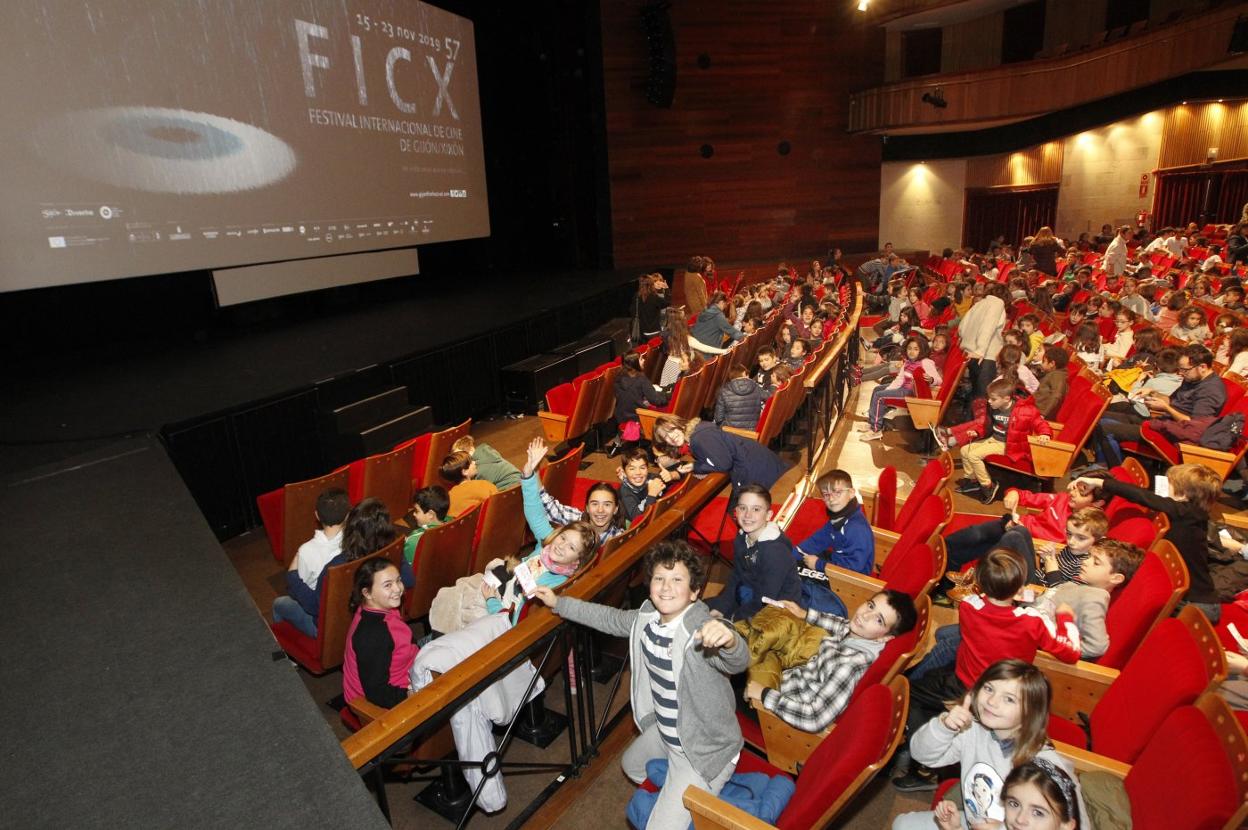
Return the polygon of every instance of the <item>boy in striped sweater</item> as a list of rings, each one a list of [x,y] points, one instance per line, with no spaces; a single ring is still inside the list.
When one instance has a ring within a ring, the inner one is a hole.
[[[629,638],[632,670],[631,697],[634,720],[641,733],[621,757],[625,774],[638,785],[646,779],[646,762],[666,757],[668,773],[647,825],[647,830],[686,830],[692,819],[681,798],[690,784],[717,795],[732,774],[744,742],[735,717],[735,697],[728,676],[744,671],[750,658],[745,641],[728,623],[714,617],[698,597],[707,580],[704,560],[684,541],[663,541],[650,548],[643,561],[651,598],[637,610],[623,610],[555,594],[548,588],[538,587],[534,595],[561,617],[608,634]]]

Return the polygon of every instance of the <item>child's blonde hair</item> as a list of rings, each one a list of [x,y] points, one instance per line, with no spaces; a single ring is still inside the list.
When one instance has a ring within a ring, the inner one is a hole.
[[[1218,475],[1203,465],[1188,463],[1171,467],[1166,474],[1172,493],[1208,511],[1215,503],[1222,489],[1222,482]]]
[[[1102,539],[1108,531],[1108,519],[1103,510],[1095,507],[1085,507],[1073,512],[1068,519],[1068,523],[1087,532],[1098,540]]]
[[[465,435],[455,441],[452,447],[452,452],[466,452],[470,454],[475,451],[475,441],[471,435]]]

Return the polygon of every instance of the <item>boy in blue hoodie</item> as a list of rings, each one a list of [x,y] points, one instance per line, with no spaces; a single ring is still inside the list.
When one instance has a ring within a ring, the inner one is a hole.
[[[846,616],[847,609],[842,601],[830,590],[826,570],[828,566],[835,566],[863,574],[870,574],[874,564],[875,547],[872,529],[858,501],[851,476],[843,470],[835,469],[819,478],[817,485],[829,513],[829,522],[797,545],[794,551],[802,581],[802,601],[805,606],[823,612]]]

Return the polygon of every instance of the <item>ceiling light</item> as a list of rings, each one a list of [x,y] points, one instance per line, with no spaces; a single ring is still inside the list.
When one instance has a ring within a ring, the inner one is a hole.
[[[863,12],[867,11],[870,4],[870,0],[859,0],[857,5],[857,9],[859,12]]]

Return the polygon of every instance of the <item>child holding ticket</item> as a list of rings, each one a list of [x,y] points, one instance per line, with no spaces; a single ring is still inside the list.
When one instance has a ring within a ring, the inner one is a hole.
[[[509,567],[486,572],[481,591],[486,600],[486,611],[491,614],[501,612],[510,606],[513,625],[518,621],[524,597],[531,596],[538,585],[554,589],[562,584],[590,559],[597,542],[597,535],[590,522],[578,520],[556,528],[548,519],[540,497],[540,489],[535,472],[545,453],[545,443],[538,439],[528,446],[526,463],[520,480],[525,517],[538,543],[532,552],[521,561]]]

